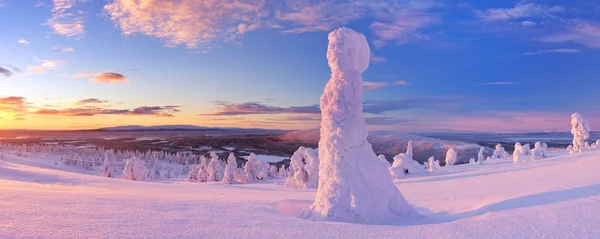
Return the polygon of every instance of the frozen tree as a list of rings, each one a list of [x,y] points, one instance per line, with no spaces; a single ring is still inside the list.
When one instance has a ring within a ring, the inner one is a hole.
[[[226,163],[223,179],[223,183],[227,184],[231,184],[236,181],[235,180],[235,174],[236,174],[238,170],[237,165],[237,160],[234,154],[231,152],[228,157],[227,160],[227,165]]]
[[[588,124],[579,113],[575,113],[571,115],[571,123],[572,127],[571,132],[573,136],[573,150],[576,151],[581,152],[583,147],[584,147],[584,142],[590,137],[589,133],[591,130],[590,126]]]
[[[278,169],[276,165],[271,165],[269,169],[269,175],[267,175],[271,178],[278,178]]]
[[[589,143],[590,142],[585,141],[584,144],[584,148],[589,150],[590,148],[591,150],[591,147]]]
[[[158,159],[155,159],[153,167],[153,175],[152,177],[157,179],[160,178],[161,178],[160,167],[160,161],[159,163]]]
[[[167,168],[165,177],[168,178],[173,178],[173,171],[171,167],[170,166],[168,167]]]
[[[389,167],[390,166],[391,166],[390,162],[386,159],[385,155],[381,154],[377,157],[385,164],[385,165]]]
[[[529,144],[526,144],[522,146],[522,155],[530,155],[530,153],[531,149]]]
[[[188,176],[186,180],[186,181],[191,182],[197,182],[198,180],[197,175],[198,177],[198,172],[200,168],[199,166],[193,166],[188,172]]]
[[[445,160],[446,166],[451,166],[455,164],[457,160],[457,154],[453,148],[449,148],[446,154],[446,156]]]
[[[592,148],[596,149],[600,148],[600,139],[598,139],[593,145],[592,143]]]
[[[574,148],[574,146],[573,145],[569,145],[567,148],[567,150],[570,154],[574,154],[575,153]]]
[[[437,171],[439,165],[436,163],[433,156],[432,156],[428,159],[427,166],[428,164],[427,170],[432,173],[436,171]]]
[[[509,157],[508,153],[505,150],[501,145],[502,144],[497,144],[493,153],[492,158],[492,159],[496,159]]]
[[[473,158],[472,157],[469,161],[469,164],[476,164],[477,161]]]
[[[256,162],[258,163],[259,173],[257,179],[261,180],[265,180],[269,178],[269,172],[270,168],[268,163],[261,161]]]
[[[362,103],[363,83],[361,74],[368,66],[370,58],[370,51],[366,38],[361,34],[347,28],[341,28],[329,34],[329,42],[327,56],[332,72],[331,78],[324,90],[320,103],[320,107],[322,116],[319,146],[319,157],[321,161],[319,169],[319,185],[314,203],[307,209],[303,211],[301,217],[306,219],[336,221],[370,223],[380,223],[387,222],[393,217],[418,215],[415,209],[410,206],[393,182],[387,168],[380,162],[367,139],[367,132],[364,117],[362,113]]]
[[[544,147],[542,143],[538,141],[534,144],[534,148],[531,152],[531,160],[535,160],[542,159],[546,157],[546,153]]]
[[[198,167],[197,176],[196,174],[197,182],[207,182],[208,180],[208,168],[207,159],[206,157],[202,155],[200,159],[200,164]]]
[[[111,178],[114,177],[115,171],[112,165],[111,164],[109,157],[105,153],[105,157],[104,162],[100,170],[99,171],[99,175],[105,177]]]
[[[256,160],[256,155],[253,153],[251,153],[248,158],[246,163],[244,167],[245,177],[244,182],[249,183],[257,180],[260,173],[261,168],[259,167],[260,161]]]
[[[223,183],[226,184],[231,184],[235,181],[234,178],[234,173],[235,169],[233,165],[231,164],[227,164],[225,167],[225,169],[223,179]]]
[[[435,167],[437,168],[441,168],[439,160],[435,160]]]
[[[278,177],[281,178],[287,178],[289,175],[288,171],[285,167],[285,165],[283,165],[279,168]]]
[[[402,153],[397,155],[393,158],[394,160],[392,166],[390,170],[394,178],[399,178],[406,174],[415,174],[422,173],[426,172],[425,167],[413,159],[413,150],[412,141],[409,140],[406,153]]]
[[[207,181],[211,182],[215,181],[219,181],[222,180],[221,167],[222,167],[219,159],[217,154],[213,152],[211,152],[211,159],[209,164],[208,165],[208,176]]]
[[[478,153],[478,161],[481,165],[482,164],[485,158],[484,155],[484,149],[485,151],[484,147],[481,147]]]
[[[134,157],[127,160],[124,169],[122,176],[123,179],[137,181],[144,181],[150,179],[150,174],[148,170],[147,170],[145,166],[145,162],[138,158]]]
[[[317,188],[319,179],[319,163],[318,150],[301,146],[292,156],[290,159],[290,169],[293,174],[286,179],[286,186],[290,187],[303,188]]]

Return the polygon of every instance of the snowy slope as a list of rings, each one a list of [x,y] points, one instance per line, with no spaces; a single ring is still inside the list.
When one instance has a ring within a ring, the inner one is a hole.
[[[40,156],[27,159],[7,154],[0,163],[0,238],[198,238],[600,238],[600,173],[600,149],[573,156],[560,154],[548,159],[528,163],[514,164],[508,159],[491,160],[484,165],[463,165],[442,169],[438,174],[406,178],[394,182],[408,200],[422,214],[422,218],[388,222],[384,225],[368,225],[307,221],[295,217],[301,208],[306,207],[314,200],[315,190],[286,188],[271,181],[255,184],[188,183],[178,179],[138,182],[94,176],[97,170],[87,170],[54,164],[57,160]]]
[[[422,163],[426,161],[431,156],[443,161],[448,148],[452,147],[457,151],[459,162],[463,163],[467,163],[470,158],[477,158],[477,154],[481,146],[477,144],[473,144],[457,141],[452,141],[430,138],[411,134],[388,131],[369,131],[368,141],[373,145],[374,151],[378,154],[384,154],[389,159],[398,154],[406,151],[408,141],[413,141],[414,149],[414,159]],[[309,146],[316,147],[320,137],[319,129],[302,130],[286,133],[280,136],[281,139],[288,142],[295,142]],[[493,150],[489,148],[485,148],[485,156],[491,156]]]

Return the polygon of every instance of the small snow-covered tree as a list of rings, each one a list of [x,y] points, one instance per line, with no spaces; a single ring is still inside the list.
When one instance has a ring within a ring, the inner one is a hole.
[[[292,156],[290,159],[290,170],[292,171],[292,175],[287,178],[285,183],[287,187],[306,188],[318,188],[319,172],[319,163],[318,150],[301,146]]]
[[[589,143],[590,142],[585,141],[584,144],[584,148],[588,150],[592,148],[591,147]]]
[[[124,169],[122,177],[123,179],[137,181],[144,181],[150,179],[150,174],[145,165],[145,162],[138,158],[134,157],[127,160]]]
[[[427,166],[428,164],[427,170],[431,173],[436,172],[434,171],[438,171],[437,170],[439,166],[440,165],[436,163],[434,159],[434,156],[432,156],[428,159]]]
[[[186,180],[186,181],[191,182],[197,182],[198,180],[197,176],[200,168],[199,166],[193,166],[188,172],[188,176]]]
[[[530,153],[531,149],[529,144],[526,144],[522,146],[522,155],[530,155]]]
[[[592,144],[592,148],[596,149],[600,148],[600,139],[599,139],[594,143]]]
[[[257,156],[253,153],[251,153],[248,157],[247,162],[246,162],[244,167],[245,177],[244,182],[249,183],[257,180],[260,173],[261,168],[257,166],[259,166],[259,162],[261,162],[256,159]]]
[[[441,168],[441,166],[439,160],[435,160],[435,167],[437,168]]]
[[[397,155],[393,158],[394,160],[392,166],[390,170],[393,178],[400,178],[404,175],[409,174],[417,174],[426,172],[425,167],[418,162],[413,159],[413,150],[412,141],[409,141],[407,147],[406,153],[402,153]]]
[[[389,167],[390,166],[391,166],[390,162],[386,159],[385,155],[381,154],[377,157],[385,164],[385,165]]]
[[[538,141],[534,144],[534,148],[531,152],[531,160],[535,160],[542,159],[546,157],[546,153],[542,143]]]
[[[99,175],[105,177],[111,178],[114,177],[115,171],[112,165],[111,164],[109,157],[105,153],[105,157],[104,162],[100,170],[99,171]]]
[[[446,156],[445,160],[446,166],[451,166],[455,164],[457,160],[457,154],[453,148],[449,148],[446,154]]]
[[[153,167],[153,173],[152,177],[156,179],[161,178],[161,174],[160,171],[161,167],[160,166],[160,161],[159,163],[158,159],[155,159]]]
[[[222,180],[221,169],[221,165],[220,161],[218,157],[215,152],[211,152],[211,159],[209,164],[208,165],[208,176],[207,181],[209,182],[218,181]]]
[[[573,136],[573,150],[576,151],[581,152],[584,146],[585,141],[590,138],[589,132],[592,130],[586,120],[584,120],[582,116],[578,113],[575,113],[571,115],[571,123],[572,127],[571,132]]]
[[[567,148],[567,150],[570,154],[574,154],[575,153],[574,146],[573,145],[569,145]]]
[[[478,161],[481,165],[485,159],[484,154],[484,149],[485,151],[484,147],[481,147],[478,153]]]
[[[282,165],[279,169],[278,176],[280,178],[287,178],[289,175],[288,171],[285,166],[286,165]]]
[[[276,165],[270,165],[269,172],[269,178],[278,178],[279,174],[278,173],[278,169]]]
[[[165,177],[168,178],[173,178],[173,171],[172,167],[168,166],[166,169],[166,173]]]
[[[208,180],[208,166],[207,159],[206,157],[202,155],[200,159],[200,164],[198,167],[197,176],[196,174],[197,182],[207,182]]]
[[[231,184],[235,181],[234,178],[234,173],[237,167],[237,165],[233,166],[235,165],[228,163],[225,167],[225,169],[223,179],[223,183],[226,184]]]
[[[471,158],[469,162],[469,164],[476,164],[477,161],[473,158]]]
[[[268,163],[261,161],[257,161],[259,170],[259,175],[258,173],[257,179],[261,180],[265,180],[269,178],[269,174],[270,168]]]
[[[496,159],[509,157],[508,153],[505,150],[501,145],[502,144],[497,144],[493,153],[492,158],[492,159]]]

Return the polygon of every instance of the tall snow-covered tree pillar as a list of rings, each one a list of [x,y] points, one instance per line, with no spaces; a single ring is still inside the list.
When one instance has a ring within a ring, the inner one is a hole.
[[[413,216],[418,214],[407,202],[393,182],[390,174],[385,165],[380,163],[370,144],[367,140],[367,131],[363,114],[362,99],[363,88],[362,73],[367,69],[370,59],[370,50],[365,36],[353,30],[346,28],[340,28],[330,33],[327,57],[329,65],[332,71],[332,75],[324,90],[320,103],[322,117],[319,147],[319,156],[321,160],[319,168],[319,185],[315,201],[310,208],[303,210],[301,217],[306,219],[366,223],[380,223],[399,216]]]

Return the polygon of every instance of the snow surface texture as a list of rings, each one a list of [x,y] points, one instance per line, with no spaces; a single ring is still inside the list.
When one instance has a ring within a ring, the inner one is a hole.
[[[382,164],[374,152],[371,145],[367,140],[367,132],[364,117],[362,111],[362,103],[363,83],[361,74],[367,69],[370,58],[370,50],[364,35],[347,28],[340,28],[330,33],[327,57],[332,73],[331,79],[327,84],[321,97],[320,107],[322,114],[321,129],[319,147],[319,157],[321,161],[319,169],[319,184],[315,202],[307,209],[303,211],[301,217],[306,219],[366,223],[382,223],[399,216],[413,216],[418,214],[407,202],[398,189],[394,186],[387,167]]]
[[[600,173],[600,150],[593,150],[573,155],[563,152],[550,152],[546,159],[516,164],[509,158],[487,160],[484,165],[459,165],[439,168],[435,174],[427,174],[395,180],[395,184],[404,194],[407,200],[422,214],[424,218],[390,220],[378,225],[366,225],[330,222],[326,223],[299,219],[299,212],[314,201],[316,191],[281,186],[282,180],[253,184],[189,183],[182,179],[163,179],[140,182],[120,179],[119,173],[114,179],[97,176],[99,166],[89,170],[74,166],[62,166],[60,157],[32,153],[25,158],[10,152],[2,152],[3,157],[0,161],[0,238],[241,238],[433,238],[563,238],[567,239],[600,238]]]
[[[585,142],[590,136],[589,132],[592,130],[586,120],[584,120],[582,116],[578,113],[575,113],[571,115],[571,121],[572,127],[571,132],[573,135],[573,150],[581,152],[584,147]]]

